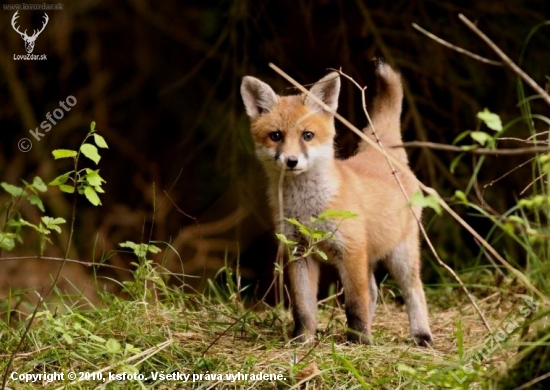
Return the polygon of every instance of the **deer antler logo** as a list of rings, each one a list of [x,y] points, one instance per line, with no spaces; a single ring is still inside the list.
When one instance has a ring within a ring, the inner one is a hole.
[[[19,16],[17,10],[12,18],[11,24],[13,28],[16,32],[20,34],[25,43],[25,47],[28,54],[32,53],[35,45],[35,42],[38,36],[43,31],[47,24],[49,20],[49,18],[47,14],[44,15],[45,20],[42,27],[39,31],[35,30],[32,36],[28,36],[26,33],[27,30],[21,33],[16,25],[16,20]]]

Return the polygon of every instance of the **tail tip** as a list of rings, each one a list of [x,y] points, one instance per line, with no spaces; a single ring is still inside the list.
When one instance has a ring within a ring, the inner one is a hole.
[[[385,59],[381,57],[374,57],[371,61],[372,67],[373,65],[375,75],[383,80],[390,81],[400,81],[400,73],[387,63]]]

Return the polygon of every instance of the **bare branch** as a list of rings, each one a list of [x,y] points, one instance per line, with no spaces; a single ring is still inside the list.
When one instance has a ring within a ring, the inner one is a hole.
[[[468,150],[458,146],[429,142],[417,141],[412,141],[410,142],[405,142],[400,145],[392,145],[391,148],[397,148],[401,147],[408,148],[427,148],[435,150],[440,150],[461,153],[466,153],[478,155],[492,155],[496,156],[503,155],[518,155],[538,153],[546,153],[550,152],[550,147],[532,147],[509,149],[495,149],[477,148]]]
[[[481,62],[497,66],[502,66],[505,65],[501,62],[491,60],[478,55],[455,45],[448,42],[440,38],[424,29],[415,23],[412,23],[413,28],[414,28],[440,44],[451,49],[475,59]]]
[[[550,107],[550,95],[540,86],[528,75],[511,60],[502,50],[473,23],[467,18],[463,14],[459,14],[459,18],[463,23],[480,37],[508,66],[520,77],[543,98]]]

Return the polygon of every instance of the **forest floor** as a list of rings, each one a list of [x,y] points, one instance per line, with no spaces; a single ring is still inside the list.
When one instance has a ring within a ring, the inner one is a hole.
[[[528,330],[522,323],[539,308],[528,296],[496,288],[477,302],[493,333],[488,330],[480,316],[459,289],[446,287],[429,289],[430,319],[435,342],[435,348],[418,348],[410,342],[407,316],[403,305],[396,304],[390,289],[382,288],[373,326],[374,346],[348,344],[345,339],[345,314],[334,296],[320,304],[319,334],[314,342],[302,345],[291,342],[292,319],[287,309],[270,307],[264,304],[245,305],[234,285],[211,285],[208,294],[185,294],[171,290],[153,276],[141,284],[127,284],[130,299],[104,293],[102,305],[94,305],[69,297],[59,298],[56,308],[38,312],[28,334],[6,372],[6,366],[11,353],[21,338],[25,322],[16,322],[15,316],[0,325],[0,366],[7,375],[7,389],[71,388],[82,389],[148,388],[169,389],[183,388],[206,389],[360,389],[497,388],[495,381],[502,376],[515,353],[519,334]]]

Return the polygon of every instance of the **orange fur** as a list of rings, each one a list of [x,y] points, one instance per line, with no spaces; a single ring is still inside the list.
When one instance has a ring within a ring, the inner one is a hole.
[[[338,270],[344,286],[349,340],[371,344],[371,327],[377,293],[373,270],[378,261],[384,262],[401,287],[408,309],[411,331],[418,345],[427,345],[433,342],[428,322],[427,311],[420,275],[419,230],[416,219],[422,214],[419,208],[411,209],[396,179],[396,174],[409,198],[418,188],[411,169],[393,173],[384,156],[365,145],[361,145],[359,152],[348,160],[337,160],[334,156],[334,119],[330,112],[325,111],[306,95],[278,97],[269,86],[257,79],[248,76],[243,79],[241,91],[247,112],[251,119],[251,131],[258,159],[262,161],[269,180],[268,194],[273,211],[275,226],[282,226],[283,233],[303,247],[307,242],[292,225],[284,222],[284,218],[295,218],[305,224],[309,224],[310,217],[326,210],[350,211],[356,213],[357,217],[343,221],[335,232],[335,240],[321,243],[321,249],[327,253]],[[316,328],[317,285],[319,274],[318,258],[303,257],[288,263],[295,329],[294,335],[302,341],[313,335]],[[384,63],[378,63],[376,70],[381,87],[380,93],[373,105],[372,119],[383,144],[396,144],[401,142],[400,123],[402,88],[400,75]],[[341,81],[336,73],[331,73],[314,85],[309,91],[335,110]],[[407,157],[403,149],[389,149],[389,153],[406,165]],[[283,187],[280,192],[278,186],[280,173],[284,174]],[[328,224],[325,229],[333,231],[337,226]],[[282,216],[278,207],[282,203]]]

